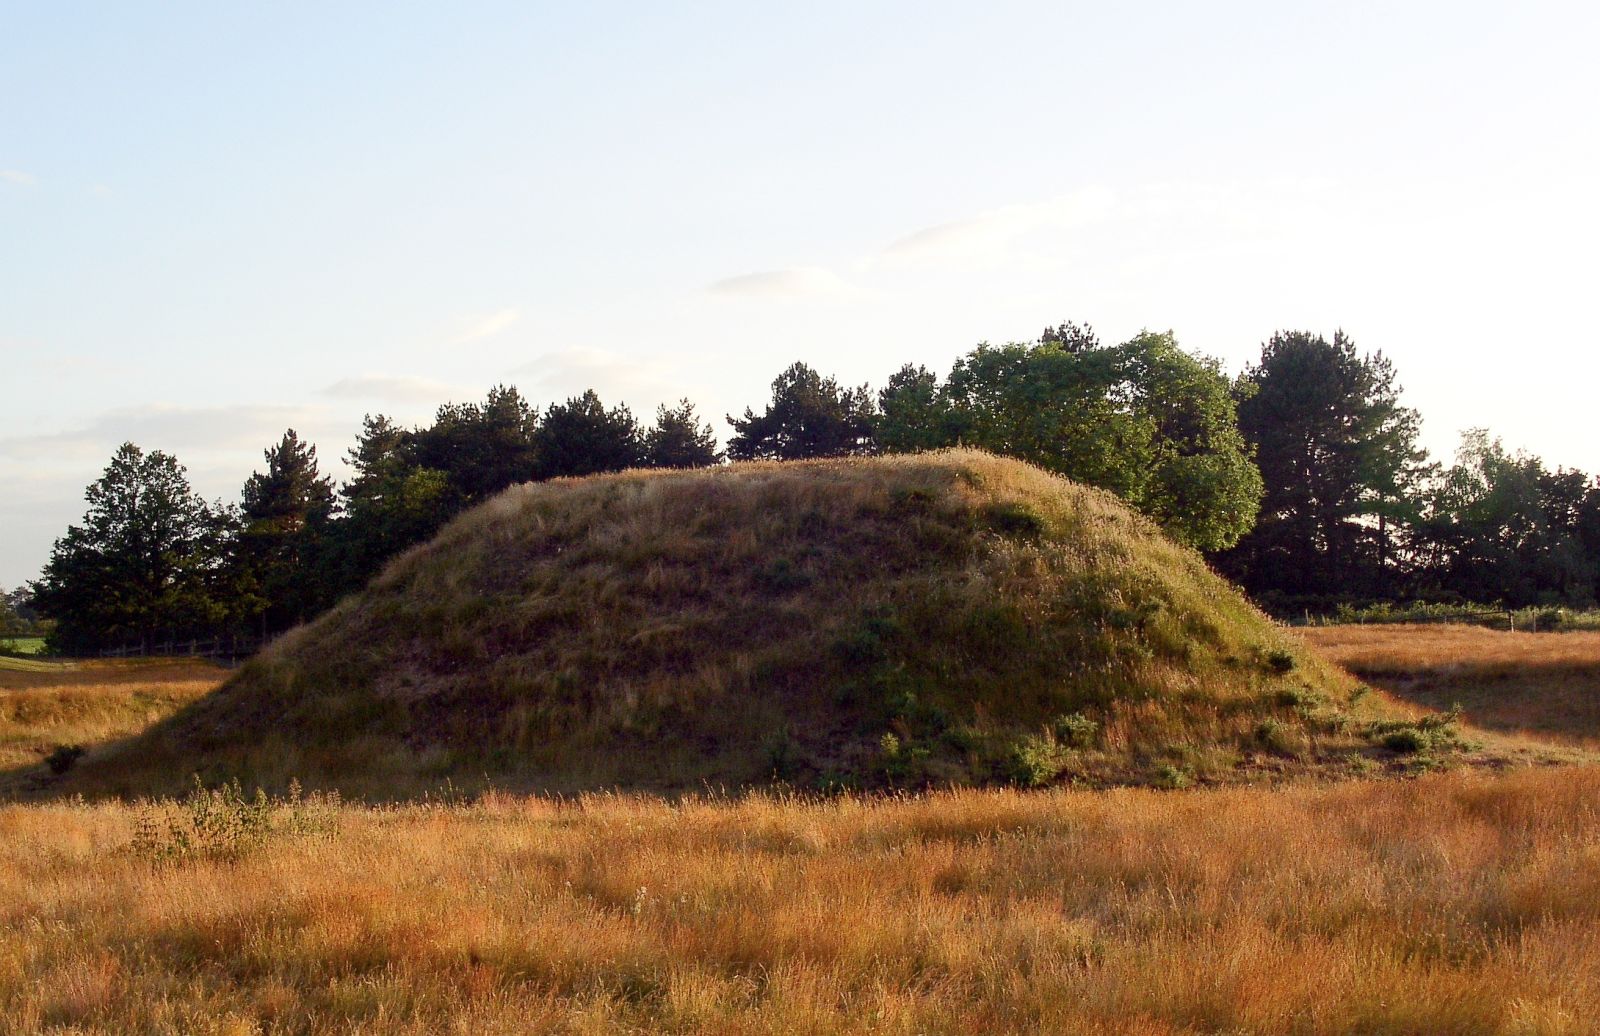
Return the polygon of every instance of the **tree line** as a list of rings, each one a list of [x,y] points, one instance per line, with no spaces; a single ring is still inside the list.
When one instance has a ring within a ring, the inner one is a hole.
[[[765,408],[729,417],[728,460],[786,459],[910,452],[964,444],[1016,457],[1119,495],[1275,611],[1326,610],[1341,602],[1423,599],[1509,604],[1592,604],[1600,562],[1600,488],[1583,472],[1548,468],[1535,456],[1509,453],[1483,430],[1468,431],[1452,464],[1435,463],[1418,446],[1420,417],[1402,404],[1395,369],[1381,353],[1360,353],[1349,336],[1280,331],[1264,344],[1258,361],[1231,380],[1216,361],[1184,351],[1171,334],[1145,332],[1121,344],[1103,345],[1090,327],[1064,322],[1027,343],[982,344],[957,359],[946,376],[907,363],[878,389],[843,385],[798,361],[775,378]],[[653,424],[643,426],[626,406],[606,407],[593,390],[539,412],[514,387],[496,386],[481,403],[443,404],[430,424],[405,429],[384,415],[368,415],[346,458],[352,474],[341,486],[320,472],[316,448],[288,429],[242,486],[239,503],[207,503],[192,490],[176,457],[125,443],[87,494],[86,517],[57,541],[42,576],[31,587],[30,607],[55,620],[50,646],[63,653],[221,633],[269,635],[304,621],[364,584],[391,556],[430,537],[454,515],[516,483],[642,467],[691,468],[723,463],[715,433],[688,400],[658,408]]]

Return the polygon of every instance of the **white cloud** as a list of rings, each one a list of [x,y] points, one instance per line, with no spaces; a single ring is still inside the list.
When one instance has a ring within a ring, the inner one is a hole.
[[[985,265],[1004,260],[1022,240],[1038,234],[1056,235],[1104,218],[1116,208],[1116,199],[1109,190],[1093,188],[1042,201],[1004,206],[959,219],[921,229],[892,242],[877,255],[864,260],[864,265],[922,263],[966,265]]]
[[[520,311],[514,308],[505,308],[491,314],[466,319],[464,329],[447,344],[454,346],[493,336],[516,323],[520,318]]]
[[[407,376],[375,375],[361,375],[341,379],[320,390],[320,394],[333,398],[398,402],[439,404],[472,395],[460,387],[429,379]]]
[[[159,404],[108,411],[81,428],[58,432],[0,439],[0,457],[55,467],[76,467],[78,461],[107,458],[123,441],[131,441],[147,449],[159,449],[184,459],[185,453],[197,454],[265,447],[278,439],[286,428],[294,427],[306,438],[314,438],[315,433],[332,431],[334,423],[324,408],[256,405],[194,408]]]
[[[599,349],[576,347],[547,353],[507,371],[507,379],[519,386],[536,406],[544,401],[565,400],[592,388],[609,407],[624,402],[642,419],[650,416],[658,403],[671,402],[683,397],[699,400],[698,386],[685,382],[682,375],[686,365],[653,356],[641,358]]]
[[[36,177],[29,173],[12,169],[0,169],[0,180],[22,186],[33,186],[38,182]]]
[[[851,286],[830,270],[819,267],[795,267],[783,269],[750,273],[718,280],[707,287],[707,291],[715,295],[773,298],[795,298],[844,295],[853,293]]]

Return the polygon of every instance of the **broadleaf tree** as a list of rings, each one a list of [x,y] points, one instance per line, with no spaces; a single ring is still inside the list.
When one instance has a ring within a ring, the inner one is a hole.
[[[36,607],[57,624],[49,636],[52,651],[69,654],[137,644],[147,648],[159,640],[212,632],[226,621],[228,603],[216,595],[217,574],[223,562],[230,525],[222,509],[211,507],[190,488],[184,469],[174,457],[160,451],[146,452],[130,442],[117,449],[101,478],[86,489],[87,513],[56,542],[40,579],[32,587]]]

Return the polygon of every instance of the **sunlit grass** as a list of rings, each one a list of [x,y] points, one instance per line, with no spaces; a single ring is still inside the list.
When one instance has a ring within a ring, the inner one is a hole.
[[[1329,659],[1396,696],[1428,708],[1443,709],[1461,703],[1468,721],[1479,727],[1593,749],[1600,748],[1600,632],[1514,633],[1461,625],[1368,625],[1309,628],[1301,631],[1308,642]]]
[[[218,687],[227,671],[204,662],[188,660],[102,661],[71,663],[0,658],[0,769],[13,769],[37,763],[54,748],[64,745],[95,745],[136,734]]]
[[[0,1013],[13,1031],[140,1032],[1049,1032],[1432,1033],[1589,1032],[1600,990],[1600,769],[1564,769],[1296,787],[1173,793],[964,791],[904,799],[687,801],[595,796],[567,803],[492,796],[481,804],[338,809],[330,831],[276,834],[243,855],[164,862],[135,848],[141,806],[11,807],[0,811]]]
[[[565,801],[501,794],[377,807],[315,799],[270,804],[230,791],[165,802],[68,802],[0,807],[0,1033],[489,1033],[563,1032],[906,1033],[1588,1033],[1600,992],[1600,767],[1542,767],[1388,780],[1181,791],[956,791],[904,797],[821,799],[766,794],[730,799],[594,795]],[[41,743],[120,737],[159,687],[175,701],[207,693],[221,671],[188,663],[88,663],[0,677],[12,728]],[[1491,645],[1460,642],[1455,658],[1470,660]],[[1527,683],[1525,709],[1538,710],[1537,684]]]

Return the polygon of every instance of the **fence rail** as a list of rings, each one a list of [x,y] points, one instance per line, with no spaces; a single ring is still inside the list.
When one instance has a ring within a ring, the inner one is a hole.
[[[255,653],[265,642],[264,638],[249,637],[214,637],[206,638],[172,639],[160,642],[144,642],[103,649],[97,654],[103,658],[162,657],[197,657],[235,664]]]

